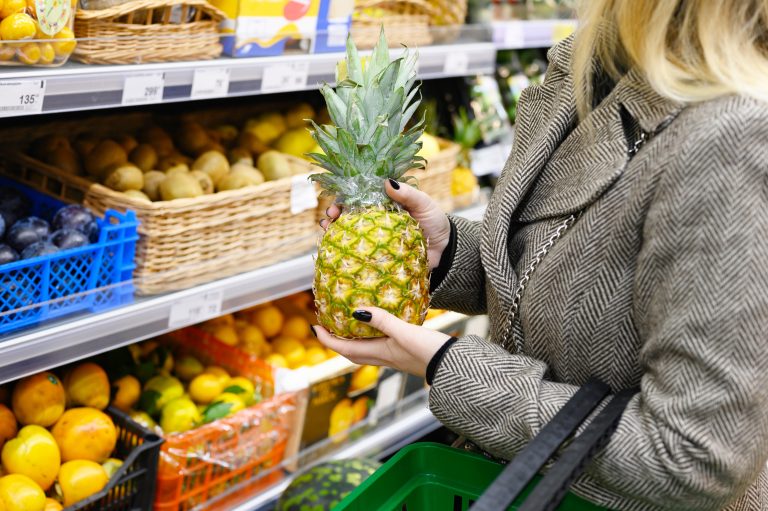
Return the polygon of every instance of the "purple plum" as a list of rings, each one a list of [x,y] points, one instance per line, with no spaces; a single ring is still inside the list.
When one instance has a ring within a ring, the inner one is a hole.
[[[53,229],[58,230],[66,228],[78,230],[87,236],[90,241],[94,242],[98,241],[99,231],[98,225],[95,217],[88,208],[80,205],[69,205],[60,209],[55,215],[53,219]]]
[[[89,244],[89,240],[87,236],[81,232],[77,230],[69,228],[64,228],[56,231],[49,237],[49,241],[62,250],[85,246]]]
[[[7,243],[19,252],[23,251],[26,247],[34,243],[42,241],[46,239],[50,233],[50,228],[47,222],[37,217],[28,217],[15,222],[8,232],[6,239]]]
[[[56,253],[60,250],[58,247],[47,241],[38,241],[26,247],[21,253],[22,260]]]
[[[19,260],[19,253],[10,246],[6,244],[0,244],[0,265],[1,265]]]
[[[28,198],[22,193],[10,187],[0,187],[0,216],[2,216],[5,223],[6,227],[10,227],[19,219],[29,215],[31,208],[31,204]]]

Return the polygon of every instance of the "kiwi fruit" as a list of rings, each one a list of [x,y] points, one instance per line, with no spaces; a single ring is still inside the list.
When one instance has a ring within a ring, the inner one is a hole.
[[[95,135],[91,134],[82,134],[75,140],[74,144],[74,148],[81,157],[85,158],[98,144],[102,140]]]
[[[144,172],[146,172],[156,167],[158,163],[158,158],[156,150],[150,144],[144,143],[140,143],[129,153],[129,160]]]
[[[180,148],[187,153],[196,154],[200,154],[212,142],[206,131],[199,123],[193,122],[187,122],[181,125],[177,138]]]
[[[46,163],[64,171],[65,173],[73,175],[78,175],[82,174],[82,165],[79,157],[75,150],[69,147],[60,146],[45,155],[44,160]]]
[[[198,170],[194,170],[190,172],[190,176],[196,179],[200,185],[202,189],[204,194],[210,194],[214,193],[214,184],[210,175],[202,171]]]
[[[116,137],[115,136],[115,141],[122,146],[126,153],[130,154],[132,150],[136,148],[139,144],[135,137],[131,135],[121,135]]]
[[[139,190],[135,190],[131,189],[124,192],[123,193],[127,196],[135,199],[139,199],[143,200],[150,201],[150,198],[143,192]]]
[[[230,150],[228,155],[230,164],[241,163],[245,163],[250,166],[254,166],[254,162],[250,151],[243,147],[238,146]]]
[[[203,195],[203,191],[198,181],[188,173],[175,173],[166,177],[160,184],[160,193],[163,200],[171,200],[183,198],[193,198]]]
[[[175,149],[173,141],[169,134],[163,129],[157,126],[150,126],[142,131],[138,136],[139,142],[147,143],[153,146],[159,158],[160,157],[168,156],[173,153]]]
[[[245,182],[247,186],[260,184],[264,182],[264,177],[260,171],[248,165],[241,163],[233,165],[231,170],[227,177],[231,180],[223,186],[232,186],[234,182],[239,185],[241,182]],[[236,186],[237,189],[243,186]]]
[[[196,159],[192,165],[192,170],[200,171],[208,175],[213,183],[215,184],[230,171],[230,165],[226,157],[221,152],[215,151],[209,151],[202,154]]]
[[[243,131],[239,138],[239,145],[254,154],[260,154],[270,149],[269,146],[259,138],[257,134],[251,131]]]
[[[109,171],[104,181],[106,186],[114,190],[124,192],[128,190],[142,190],[144,182],[143,172],[137,167],[131,164],[123,164],[115,167]]]
[[[68,138],[60,134],[49,134],[35,140],[32,146],[32,154],[38,158],[43,159],[50,153],[60,148],[71,149],[71,148]]]
[[[209,130],[209,136],[220,143],[226,146],[229,146],[237,140],[239,132],[236,126],[226,124],[217,126],[211,130]]]
[[[188,166],[192,164],[192,160],[186,156],[179,153],[174,153],[161,158],[158,164],[158,169],[164,171],[176,166],[180,165],[184,165]]]
[[[190,171],[189,167],[183,163],[179,164],[169,168],[164,171],[166,176],[169,176],[174,174],[181,173],[188,174]]]
[[[85,169],[88,174],[100,180],[105,177],[107,172],[113,168],[127,163],[127,155],[123,147],[113,140],[106,139],[98,143],[89,154],[85,157]]]
[[[260,155],[257,161],[257,167],[262,173],[266,180],[271,181],[280,179],[291,176],[292,174],[291,166],[289,161],[284,155],[279,152],[274,150],[270,150]]]
[[[161,200],[160,185],[166,178],[166,173],[156,170],[152,170],[144,174],[144,184],[142,191],[148,196],[150,200],[155,201]]]

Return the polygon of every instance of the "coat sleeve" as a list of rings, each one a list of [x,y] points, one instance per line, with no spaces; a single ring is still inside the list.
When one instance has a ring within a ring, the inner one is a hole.
[[[452,260],[446,262],[449,268],[438,284],[432,296],[431,305],[436,308],[447,309],[467,314],[486,314],[485,276],[480,255],[480,242],[482,226],[482,221],[471,221],[458,217],[451,216],[450,220],[453,225],[453,232],[455,236],[455,247]]]
[[[768,193],[768,106],[754,107],[721,112],[716,123],[712,117],[692,128],[662,174],[646,217],[634,293],[634,321],[641,338],[641,391],[631,402],[608,446],[588,468],[589,481],[580,481],[638,501],[637,509],[720,510],[742,494],[764,469],[768,455]],[[500,457],[511,458],[573,394],[577,387],[545,380],[546,364],[524,356],[510,354],[478,337],[465,337],[456,342],[446,353],[434,376],[429,405],[439,420]]]

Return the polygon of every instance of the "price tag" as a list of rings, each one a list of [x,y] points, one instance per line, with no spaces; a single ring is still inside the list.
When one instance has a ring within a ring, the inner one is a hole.
[[[292,176],[290,203],[291,213],[295,215],[309,209],[314,209],[318,206],[317,192],[314,183],[310,182],[307,174]]]
[[[461,76],[467,74],[469,66],[469,55],[464,52],[459,52],[455,53],[449,53],[446,57],[443,68],[444,75],[457,75]]]
[[[41,112],[43,104],[46,84],[45,80],[31,80],[27,81],[0,81],[0,117],[6,117],[20,114],[37,113]]]
[[[191,94],[191,98],[195,99],[219,97],[227,95],[229,88],[230,68],[215,68],[213,69],[196,69],[194,73]]]
[[[298,90],[306,88],[309,71],[309,62],[294,62],[292,63],[286,63],[269,65],[265,67],[262,82],[261,91],[265,93]]]
[[[221,315],[223,292],[219,291],[210,291],[204,294],[183,299],[176,301],[171,307],[168,324],[169,328],[174,329],[201,322]]]
[[[511,21],[503,23],[503,44],[504,48],[515,49],[523,48],[525,46],[524,25],[522,21]]]
[[[377,417],[396,404],[401,398],[404,377],[403,374],[398,372],[384,379],[379,383],[377,391],[377,396],[373,411],[371,412],[372,417]]]
[[[122,105],[132,105],[156,103],[161,102],[163,98],[164,82],[164,73],[152,73],[130,76],[125,78],[122,100]]]
[[[471,168],[474,174],[478,176],[482,176],[492,174],[498,175],[501,171],[509,154],[501,144],[495,144],[487,147],[472,150],[470,155],[471,161]]]

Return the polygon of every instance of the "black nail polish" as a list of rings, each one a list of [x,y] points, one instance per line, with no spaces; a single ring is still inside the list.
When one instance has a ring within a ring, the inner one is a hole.
[[[389,182],[393,189],[398,190],[400,189],[400,184],[395,180],[391,178],[389,178]]]
[[[364,322],[370,322],[372,318],[372,314],[370,312],[363,310],[357,310],[353,312],[353,317],[357,320]]]
[[[328,207],[327,209],[326,207],[325,214],[326,216],[330,217],[329,211],[330,207]]]
[[[310,328],[312,333],[316,338],[317,336],[317,334],[315,329],[314,326],[310,325]]]
[[[319,224],[321,228],[325,228],[324,227],[323,223],[325,219],[323,219],[319,221]]]

